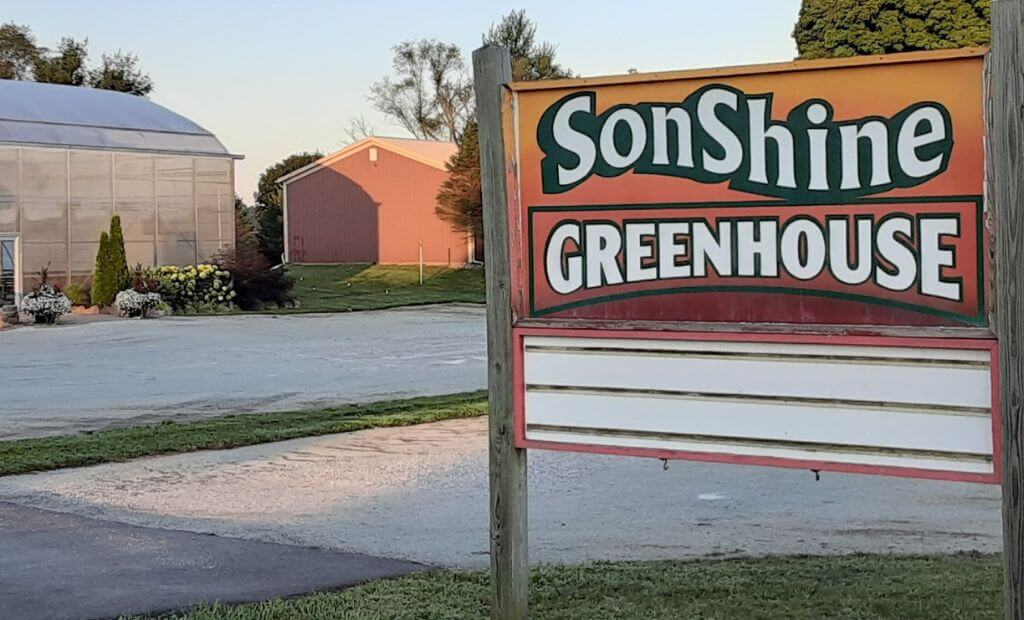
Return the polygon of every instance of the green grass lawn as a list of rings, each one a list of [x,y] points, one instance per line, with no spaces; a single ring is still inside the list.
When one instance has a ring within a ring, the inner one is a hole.
[[[482,268],[451,269],[440,267],[424,267],[424,285],[419,284],[419,266],[373,265],[292,265],[287,272],[295,281],[294,294],[301,303],[300,309],[275,312],[331,312],[381,309],[399,306],[454,302],[485,303],[484,272]]]
[[[0,442],[0,476],[120,461],[151,455],[237,447],[304,437],[361,430],[369,428],[402,426],[485,414],[487,409],[486,393],[482,392],[468,393],[363,404],[314,410],[236,415],[194,421],[172,422],[73,435],[5,441]]]
[[[1001,618],[1002,579],[1000,557],[966,555],[923,557],[865,556],[792,557],[726,560],[598,563],[571,567],[542,567],[533,570],[531,578],[531,618],[570,620],[615,620],[631,618],[676,620],[697,618],[806,620],[823,618],[964,619]],[[489,618],[488,576],[483,572],[434,571],[402,579],[379,581],[342,591],[239,606],[207,606],[176,617],[190,620],[379,619],[437,620]]]

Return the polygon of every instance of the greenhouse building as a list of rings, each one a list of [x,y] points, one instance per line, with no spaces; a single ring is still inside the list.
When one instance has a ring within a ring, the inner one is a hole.
[[[112,214],[120,215],[129,265],[184,265],[202,261],[234,243],[234,160],[241,156],[230,154],[215,136],[197,124],[142,97],[90,88],[0,80],[0,305],[16,301],[33,287],[41,268],[47,267],[51,280],[61,286],[91,278],[101,233],[109,228]]]

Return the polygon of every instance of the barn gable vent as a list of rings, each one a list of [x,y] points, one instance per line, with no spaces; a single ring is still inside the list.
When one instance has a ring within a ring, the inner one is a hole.
[[[372,147],[368,149],[369,153],[369,162],[377,162],[378,158],[378,151],[377,147]]]

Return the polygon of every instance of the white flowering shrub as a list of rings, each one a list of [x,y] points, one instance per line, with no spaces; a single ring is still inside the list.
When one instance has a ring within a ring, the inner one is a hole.
[[[169,266],[154,267],[146,270],[146,274],[158,281],[160,293],[164,302],[168,304],[174,312],[208,312],[213,308],[229,310],[236,296],[230,272],[210,264],[202,264],[183,267]]]
[[[137,318],[144,318],[149,310],[158,308],[161,304],[161,296],[157,293],[150,292],[140,293],[132,289],[128,289],[118,293],[115,298],[114,304],[121,316]]]
[[[72,306],[70,299],[50,284],[42,284],[34,291],[25,296],[22,300],[20,306],[20,311],[32,316],[35,323],[51,325],[55,323],[59,317],[69,312]]]

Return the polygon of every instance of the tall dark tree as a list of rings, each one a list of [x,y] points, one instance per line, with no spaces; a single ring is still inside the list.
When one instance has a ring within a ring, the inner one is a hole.
[[[122,92],[140,96],[146,96],[155,88],[151,78],[138,67],[138,57],[132,54],[119,51],[113,54],[103,54],[100,66],[90,71],[89,85],[95,88]]]
[[[438,193],[435,211],[440,218],[450,224],[453,229],[472,233],[478,238],[482,237],[482,203],[479,152],[476,121],[474,117],[467,124],[457,152],[447,164],[449,175]],[[533,80],[572,77],[572,72],[555,61],[556,48],[553,44],[536,40],[536,23],[529,19],[523,10],[511,12],[489,28],[482,38],[484,44],[504,46],[510,50],[514,80]]]
[[[235,239],[235,247],[240,252],[248,252],[258,250],[258,244],[252,211],[240,198],[236,196],[234,207]]]
[[[513,80],[529,80],[552,79],[573,77],[572,72],[555,62],[556,46],[548,42],[537,42],[536,37],[537,24],[526,15],[525,10],[513,10],[496,23],[492,24],[482,38],[483,44],[501,46],[509,49],[512,62]]]
[[[34,63],[34,78],[36,82],[41,82],[79,86],[86,85],[89,78],[89,72],[86,66],[88,40],[78,41],[72,38],[64,37],[55,51],[42,50]]]
[[[371,86],[370,99],[379,111],[390,117],[417,138],[457,141],[469,117],[472,104],[473,91],[464,60],[458,47],[435,40],[405,41],[394,47],[393,77],[385,77]]]
[[[481,184],[478,133],[478,127],[475,120],[467,124],[459,143],[459,149],[446,165],[449,174],[442,185],[437,197],[436,215],[451,225],[453,229],[473,233],[476,238],[481,238],[483,233]]]
[[[280,177],[299,169],[321,158],[322,154],[318,152],[303,152],[291,155],[267,168],[259,178],[253,211],[256,227],[256,235],[260,250],[271,264],[275,265],[281,262],[284,249],[283,227],[282,188],[276,183]]]
[[[148,96],[154,88],[152,80],[140,67],[137,56],[119,51],[113,54],[102,54],[100,65],[90,69],[86,63],[88,56],[88,39],[78,40],[68,37],[63,37],[55,50],[37,45],[29,27],[10,23],[0,25],[0,79],[11,79],[90,87],[127,93],[140,96]]]
[[[40,54],[39,50],[29,27],[12,23],[0,24],[0,79],[9,79],[22,80],[31,79],[34,65]]]
[[[880,54],[988,45],[991,40],[990,22],[991,0],[803,0],[793,35],[801,58],[808,59]]]

